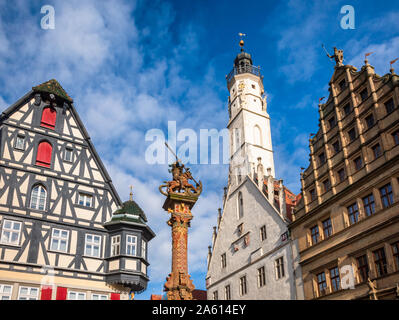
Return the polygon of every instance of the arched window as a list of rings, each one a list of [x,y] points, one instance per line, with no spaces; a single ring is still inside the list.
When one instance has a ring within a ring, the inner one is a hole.
[[[240,191],[238,194],[238,217],[239,219],[243,217],[244,212],[243,211],[243,199],[242,194]]]
[[[259,126],[257,124],[254,128],[254,144],[257,145],[262,146],[262,141],[261,130]]]
[[[51,161],[52,151],[52,147],[50,143],[45,141],[43,141],[39,143],[37,153],[36,161],[36,165],[44,166],[46,167],[50,167]]]
[[[56,117],[57,114],[55,109],[51,107],[47,107],[43,109],[41,121],[41,126],[48,127],[46,128],[55,129]]]
[[[41,185],[36,185],[32,190],[31,195],[30,208],[40,210],[45,210],[46,198],[47,193],[45,188]]]

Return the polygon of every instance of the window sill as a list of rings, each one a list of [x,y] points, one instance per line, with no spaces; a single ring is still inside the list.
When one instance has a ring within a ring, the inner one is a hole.
[[[104,258],[103,259],[100,255],[100,257],[94,256],[92,256],[84,254],[85,255],[81,255],[86,258],[90,258],[99,260],[103,260]]]
[[[63,251],[59,250],[48,249],[47,252],[55,253],[60,254],[71,255],[75,256],[75,254],[71,254],[67,251]]]
[[[78,204],[74,204],[76,205],[74,206],[82,209],[90,210],[94,210],[96,209],[92,206],[87,206]]]
[[[15,248],[20,248],[21,246],[21,244],[15,244],[3,242],[0,242],[0,245],[5,246],[7,246]]]

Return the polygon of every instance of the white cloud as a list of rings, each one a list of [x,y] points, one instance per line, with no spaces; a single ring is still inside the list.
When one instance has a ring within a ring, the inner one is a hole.
[[[394,37],[392,38],[380,43],[374,43],[364,46],[358,48],[357,52],[354,52],[354,56],[349,62],[349,64],[353,65],[360,69],[364,64],[365,53],[372,52],[374,53],[368,57],[368,59],[370,64],[375,67],[375,71],[380,75],[383,75],[389,72],[390,67],[389,62],[399,57],[399,37]],[[396,70],[399,70],[399,61],[394,66],[396,66]]]
[[[7,106],[8,108],[8,104],[0,95],[0,110],[2,110],[6,109]]]
[[[317,68],[317,62],[319,54],[320,46],[315,40],[319,38],[321,33],[325,27],[324,20],[326,19],[328,3],[325,1],[317,1],[304,4],[303,1],[295,0],[290,0],[286,8],[280,9],[285,11],[285,16],[284,27],[281,28],[280,39],[277,43],[277,48],[284,60],[280,69],[283,74],[287,77],[288,81],[292,83],[301,80],[309,80],[312,76]],[[287,24],[294,20],[294,24]]]

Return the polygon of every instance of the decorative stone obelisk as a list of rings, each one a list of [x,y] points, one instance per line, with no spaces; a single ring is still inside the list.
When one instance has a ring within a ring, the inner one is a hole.
[[[188,242],[188,229],[190,226],[190,222],[193,217],[191,210],[202,191],[202,185],[201,181],[198,183],[194,180],[188,168],[187,168],[178,161],[169,166],[172,168],[168,171],[173,175],[173,181],[165,181],[166,184],[159,186],[160,192],[167,197],[163,206],[164,209],[170,214],[170,218],[167,223],[172,229],[172,268],[171,272],[166,279],[164,286],[164,291],[167,291],[167,300],[193,300],[192,292],[195,288],[188,272],[187,254]],[[195,188],[188,180],[193,180],[196,184]]]

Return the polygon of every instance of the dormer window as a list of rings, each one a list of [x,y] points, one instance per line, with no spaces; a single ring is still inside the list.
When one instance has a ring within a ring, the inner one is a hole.
[[[55,129],[56,117],[57,114],[55,109],[51,107],[47,107],[43,109],[41,121],[41,126],[54,130]]]

